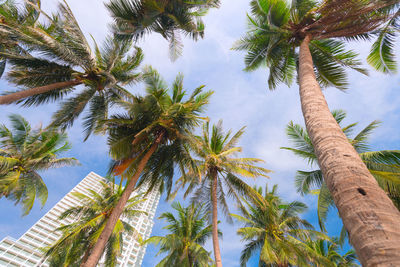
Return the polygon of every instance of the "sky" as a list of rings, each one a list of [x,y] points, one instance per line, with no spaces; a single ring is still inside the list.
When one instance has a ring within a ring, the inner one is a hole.
[[[144,51],[144,65],[151,65],[159,71],[166,81],[170,84],[178,73],[184,74],[184,89],[192,90],[201,85],[215,92],[205,114],[214,122],[223,119],[225,129],[239,130],[243,126],[247,126],[246,131],[240,142],[243,149],[243,156],[262,158],[265,162],[264,167],[273,171],[268,179],[246,180],[249,184],[268,185],[279,184],[279,195],[287,201],[299,200],[305,202],[310,208],[304,216],[317,227],[316,212],[316,197],[301,197],[294,188],[294,178],[296,170],[308,170],[307,163],[279,147],[291,146],[285,134],[285,127],[290,120],[303,125],[297,85],[289,87],[282,85],[270,92],[267,86],[268,69],[264,68],[250,73],[244,72],[243,53],[231,50],[232,44],[242,36],[246,29],[246,14],[249,10],[249,0],[222,0],[221,8],[210,11],[204,20],[206,25],[205,38],[195,42],[188,39],[183,39],[184,47],[183,55],[173,63],[168,56],[168,43],[154,33],[138,44]],[[371,146],[373,150],[400,149],[400,112],[399,75],[388,76],[371,71],[369,77],[349,70],[349,89],[345,92],[332,88],[326,88],[324,92],[330,109],[344,109],[347,113],[347,118],[344,123],[359,122],[357,129],[361,129],[375,119],[382,122],[371,137]],[[4,199],[0,199],[0,240],[6,236],[17,238],[27,230],[57,202],[91,171],[102,175],[106,175],[109,161],[105,136],[92,136],[86,143],[79,120],[68,130],[69,138],[73,148],[64,155],[75,157],[81,162],[80,166],[63,168],[46,171],[42,175],[49,191],[48,201],[42,209],[37,203],[29,215],[22,217],[21,208]],[[92,35],[100,45],[109,31],[107,24],[112,21],[102,2],[97,0],[67,0],[86,36]],[[239,266],[240,253],[244,246],[236,234],[239,223],[230,225],[221,217],[221,227],[224,239],[220,241],[223,265],[232,267]],[[33,108],[21,108],[15,105],[0,106],[0,123],[8,124],[8,115],[14,113],[23,115],[34,126],[47,125],[53,112],[58,108],[56,103]],[[143,266],[155,266],[161,258],[155,255],[158,250],[153,246],[148,246],[144,259]],[[329,234],[335,235],[339,233],[341,225],[335,211],[332,211],[328,221]],[[360,58],[364,63],[370,46],[368,43],[353,43],[348,46],[360,53]],[[163,195],[156,214],[156,218],[163,212],[172,210]],[[165,223],[157,219],[151,235],[163,235]],[[53,0],[42,0],[42,8],[47,11],[54,10],[57,2]],[[0,79],[0,92],[14,89],[4,79]],[[140,84],[130,87],[132,93],[140,93],[144,87]],[[212,246],[210,240],[206,245],[207,250],[212,251]],[[257,266],[255,258],[247,266]],[[179,195],[176,200],[183,201]]]

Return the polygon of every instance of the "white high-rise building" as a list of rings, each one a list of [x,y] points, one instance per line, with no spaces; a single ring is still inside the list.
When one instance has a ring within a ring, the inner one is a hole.
[[[84,194],[88,194],[88,189],[96,191],[101,191],[101,185],[99,181],[105,181],[103,177],[91,172],[39,220],[26,232],[20,238],[16,240],[10,237],[5,237],[0,243],[0,267],[9,267],[48,266],[40,249],[49,246],[61,237],[61,233],[53,231],[63,224],[69,224],[73,222],[73,218],[68,218],[60,221],[58,218],[61,213],[70,208],[82,204],[77,198],[72,195],[73,192],[79,192]],[[154,222],[153,220],[160,197],[158,190],[155,190],[146,196],[146,200],[140,204],[140,208],[148,213],[147,215],[143,214],[136,217],[129,221],[123,218],[122,219],[131,225],[141,234],[142,238],[146,239],[150,236]],[[133,266],[137,267],[141,265],[146,248],[144,245],[142,248],[133,236],[124,235],[123,249],[122,253],[118,259],[118,266],[124,267]],[[134,194],[138,194],[143,192],[147,189],[143,188]],[[99,266],[103,266],[100,262]]]

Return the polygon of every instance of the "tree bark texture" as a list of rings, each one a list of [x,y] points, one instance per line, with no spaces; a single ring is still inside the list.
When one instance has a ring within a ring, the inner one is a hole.
[[[310,36],[306,36],[300,47],[299,70],[300,95],[303,114],[307,130],[315,150],[320,168],[326,183],[332,195],[340,216],[349,234],[349,240],[354,247],[358,257],[363,266],[400,266],[400,213],[386,194],[379,186],[362,161],[356,151],[350,143],[333,117],[315,76],[312,57],[309,48]]]
[[[95,267],[100,259],[103,253],[108,240],[110,237],[123,211],[125,206],[129,199],[131,194],[134,190],[139,177],[147,164],[150,158],[154,153],[157,149],[164,135],[161,133],[153,144],[140,161],[138,165],[137,169],[133,177],[129,181],[122,195],[117,204],[111,213],[104,228],[92,250],[86,262],[84,262],[80,265],[83,267]]]
[[[214,253],[215,259],[216,267],[222,267],[222,262],[219,244],[218,229],[218,219],[217,200],[218,202],[217,193],[217,182],[218,184],[217,178],[218,174],[216,170],[212,170],[211,173],[213,181],[212,184],[212,191],[211,195],[212,201],[212,236]]]
[[[38,87],[33,88],[13,93],[1,96],[0,97],[0,103],[1,105],[6,104],[10,104],[19,100],[32,96],[48,92],[53,90],[65,88],[77,85],[82,83],[81,81],[77,80],[70,80],[72,81],[67,81],[54,83],[49,85]]]

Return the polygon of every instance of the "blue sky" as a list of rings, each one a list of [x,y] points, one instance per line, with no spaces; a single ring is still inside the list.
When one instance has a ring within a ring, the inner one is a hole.
[[[185,38],[183,56],[173,63],[168,59],[168,43],[156,35],[148,36],[145,41],[139,44],[144,50],[146,64],[152,64],[170,84],[179,71],[185,75],[184,83],[187,90],[191,90],[202,84],[215,92],[206,113],[215,122],[223,118],[225,129],[237,130],[246,125],[246,132],[241,141],[244,156],[257,157],[265,160],[264,167],[274,171],[269,179],[248,180],[249,184],[279,184],[279,193],[287,200],[301,200],[307,203],[309,210],[305,217],[316,225],[316,202],[314,197],[301,198],[294,189],[294,176],[297,169],[307,169],[305,162],[279,147],[289,145],[285,132],[285,126],[291,120],[297,123],[303,124],[296,84],[289,88],[283,85],[279,86],[275,91],[269,91],[267,87],[268,69],[261,69],[251,73],[243,72],[243,53],[230,50],[232,45],[246,30],[246,13],[249,9],[247,0],[222,0],[221,9],[211,11],[205,19],[206,25],[205,39],[194,42]],[[348,112],[347,123],[359,122],[358,130],[374,120],[382,120],[382,125],[376,130],[371,138],[372,149],[376,150],[400,148],[400,112],[399,75],[387,76],[373,72],[368,77],[348,70],[350,85],[348,91],[344,92],[329,87],[324,92],[331,110],[340,108]],[[49,199],[42,210],[37,204],[28,216],[21,217],[21,208],[1,198],[0,239],[8,235],[17,238],[24,232],[83,178],[91,171],[105,176],[109,160],[104,136],[93,136],[84,143],[81,125],[79,121],[68,132],[73,148],[65,155],[77,157],[82,165],[78,167],[62,168],[45,172],[43,176],[49,190]],[[111,20],[101,2],[97,0],[68,0],[70,6],[86,35],[92,34],[100,44],[107,32],[107,25]],[[220,244],[223,262],[227,266],[239,266],[240,251],[244,247],[236,233],[238,224],[229,225],[221,217],[224,237]],[[56,103],[35,108],[20,108],[14,105],[0,107],[0,123],[8,123],[7,116],[12,113],[22,114],[35,126],[48,123],[52,113],[57,107]],[[161,259],[155,257],[157,250],[154,246],[149,246],[146,253],[143,266],[153,266]],[[340,221],[332,211],[328,224],[331,233],[336,234],[340,231]],[[364,62],[369,48],[368,43],[357,43],[349,45],[360,53],[360,57]],[[55,9],[56,0],[42,0],[42,8],[47,11]],[[161,235],[165,232],[161,229],[164,225],[162,221],[156,220],[152,235]],[[156,216],[170,209],[170,204],[161,200]],[[0,82],[0,90],[4,91],[12,89],[3,78]],[[143,86],[138,85],[130,88],[133,93],[140,93]],[[206,246],[211,252],[211,241]],[[258,266],[250,263],[249,266]]]

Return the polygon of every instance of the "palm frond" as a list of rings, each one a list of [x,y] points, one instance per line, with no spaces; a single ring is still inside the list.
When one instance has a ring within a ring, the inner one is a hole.
[[[17,204],[21,204],[23,209],[23,215],[27,215],[32,208],[36,199],[40,200],[43,207],[47,199],[47,189],[42,177],[37,173],[39,171],[66,166],[72,166],[79,163],[75,158],[64,158],[58,157],[63,153],[69,149],[66,134],[62,134],[57,130],[50,128],[44,128],[32,129],[28,122],[22,116],[13,114],[10,117],[12,128],[11,130],[4,126],[0,127],[0,196],[4,196],[8,199],[12,200]]]
[[[370,53],[367,58],[367,62],[377,70],[386,73],[392,73],[397,71],[397,65],[395,59],[394,44],[394,40],[399,29],[399,24],[398,22],[400,11],[399,9],[396,13],[386,24],[379,32],[378,37],[372,46]]]

